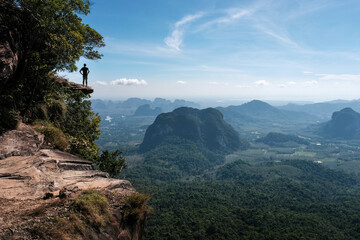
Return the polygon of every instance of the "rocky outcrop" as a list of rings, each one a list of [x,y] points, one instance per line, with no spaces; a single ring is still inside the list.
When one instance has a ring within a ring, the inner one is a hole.
[[[144,223],[144,218],[129,225],[124,223],[123,210],[124,203],[121,201],[127,196],[136,193],[129,181],[110,178],[107,173],[94,170],[92,163],[68,153],[53,149],[42,149],[43,136],[37,133],[28,126],[20,124],[18,129],[8,132],[0,137],[0,151],[1,155],[0,166],[0,239],[31,239],[30,227],[59,214],[58,211],[64,203],[59,204],[59,198],[69,198],[76,197],[81,191],[92,189],[109,196],[109,203],[117,222],[117,233],[112,226],[112,233],[97,233],[98,239],[141,239]],[[44,214],[33,214],[39,209],[43,209]]]
[[[61,78],[57,76],[54,80],[64,86],[76,91],[81,91],[85,94],[89,94],[93,93],[94,89],[91,87],[81,85],[83,84],[79,84],[72,82],[68,81],[67,79]]]
[[[35,132],[30,126],[20,123],[16,130],[10,131],[3,134],[0,138],[0,160],[6,158],[13,156],[27,156],[32,155],[39,151],[40,148],[44,142],[44,136]]]

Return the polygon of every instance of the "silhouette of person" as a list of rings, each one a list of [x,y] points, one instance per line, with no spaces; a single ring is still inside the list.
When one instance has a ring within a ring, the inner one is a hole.
[[[90,72],[90,71],[86,66],[86,64],[83,65],[85,66],[81,68],[79,72],[83,75],[83,86],[84,86],[86,82],[86,88],[88,84],[88,75]]]

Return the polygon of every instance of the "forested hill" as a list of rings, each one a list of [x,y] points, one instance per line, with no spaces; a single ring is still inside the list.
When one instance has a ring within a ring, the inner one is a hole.
[[[360,139],[360,113],[356,112],[350,108],[345,108],[340,111],[334,112],[330,121],[321,126],[319,130],[320,135],[327,137],[335,138],[350,139]]]
[[[289,135],[280,133],[270,132],[264,137],[262,137],[256,140],[256,142],[262,143],[266,144],[270,146],[289,146],[289,144],[296,144],[305,145],[309,145],[310,143],[309,141],[304,139],[297,136]]]
[[[183,139],[189,140],[202,145],[213,151],[228,152],[246,148],[248,144],[240,138],[239,134],[228,123],[224,121],[222,114],[217,110],[213,108],[209,108],[202,110],[193,108],[183,107],[174,110],[173,112],[160,114],[156,119],[152,125],[150,125],[145,134],[144,140],[140,147],[141,151],[147,151],[165,142],[170,137],[177,137]]]
[[[269,132],[279,132],[292,133],[300,128],[304,128],[311,124],[314,124],[320,119],[313,115],[303,112],[283,110],[270,105],[270,104],[258,100],[254,100],[238,106],[218,107],[217,108],[223,115],[225,120],[231,124],[239,133],[249,138],[255,138],[259,136],[253,133],[265,134]]]

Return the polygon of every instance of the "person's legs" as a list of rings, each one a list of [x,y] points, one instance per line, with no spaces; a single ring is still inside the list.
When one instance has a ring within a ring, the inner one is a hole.
[[[86,82],[86,88],[88,84],[88,80],[87,76],[83,75],[83,85],[84,87]]]

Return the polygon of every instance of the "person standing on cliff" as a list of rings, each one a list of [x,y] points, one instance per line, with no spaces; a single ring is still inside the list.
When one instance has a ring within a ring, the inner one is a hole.
[[[85,66],[81,68],[79,72],[83,75],[83,86],[84,86],[86,82],[86,88],[88,84],[88,75],[90,72],[90,71],[86,66],[86,64],[83,65]]]

